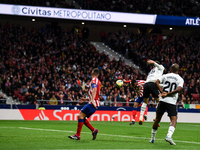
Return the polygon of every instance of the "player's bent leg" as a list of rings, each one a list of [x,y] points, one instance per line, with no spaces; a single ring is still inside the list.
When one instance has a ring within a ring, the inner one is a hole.
[[[85,118],[84,121],[85,119],[84,123],[92,132],[93,140],[95,140],[98,132],[99,132],[99,130],[94,128],[90,123],[88,120],[88,119]]]
[[[177,121],[177,116],[170,116],[171,123],[170,124],[167,135],[165,139],[165,140],[171,144],[171,145],[175,145],[177,144],[173,142],[172,136],[175,130],[176,125]]]
[[[99,131],[99,130],[94,128],[90,123],[88,120],[87,118],[86,120],[86,116],[87,116],[88,118],[93,114],[95,113],[96,109],[90,104],[87,106],[88,110],[87,111],[83,110],[82,112],[84,113],[84,111],[86,115],[85,117],[84,118],[84,122],[85,126],[87,126],[92,132],[92,133],[93,138],[91,139],[95,140],[97,136],[97,134]]]
[[[137,109],[139,105],[139,102],[134,102],[134,104],[132,114],[132,120],[130,124],[130,125],[134,125],[135,123],[135,118],[137,113]]]
[[[146,109],[144,113],[144,120],[147,121],[147,117],[148,107],[146,107]]]
[[[151,138],[149,142],[151,143],[155,143],[155,138],[157,131],[158,127],[158,123],[159,123],[162,117],[162,115],[158,115],[156,112],[156,118],[152,127],[152,131],[151,134],[152,132]]]
[[[156,108],[156,110],[159,102],[159,98],[153,98],[155,99],[157,103]],[[158,124],[158,127],[160,127],[160,124]],[[155,121],[155,119],[152,120]]]
[[[83,124],[84,124],[84,119],[86,116],[86,114],[80,111],[78,117],[77,131],[76,134],[72,135],[73,136],[68,136],[68,138],[78,140],[80,140],[80,136]]]
[[[148,103],[149,98],[144,98],[144,101],[141,107],[140,116],[139,120],[139,124],[142,125],[143,123],[143,119],[144,113],[146,109],[146,107]]]

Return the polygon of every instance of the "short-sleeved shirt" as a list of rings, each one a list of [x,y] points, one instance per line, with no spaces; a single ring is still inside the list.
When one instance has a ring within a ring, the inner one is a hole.
[[[136,80],[137,84],[138,83],[136,87],[136,88],[133,89],[137,92],[135,93],[139,93],[138,97],[143,97],[143,93],[145,81],[143,80]]]
[[[162,75],[159,79],[161,84],[162,82],[163,84],[163,92],[167,92],[168,93],[175,90],[176,89],[180,86],[181,87],[183,87],[184,82],[183,78],[178,75],[178,74],[173,73],[169,73],[164,75]],[[173,94],[163,98],[161,97],[159,98],[161,102],[162,101],[170,104],[176,105],[178,97],[178,93],[174,93],[176,94]]]
[[[155,82],[161,75],[162,77],[162,75],[164,71],[164,66],[162,65],[160,65],[156,63],[153,65],[155,66],[149,73],[146,80],[146,84],[148,82]]]
[[[96,106],[100,106],[100,93],[101,83],[99,79],[95,77],[95,78],[92,79],[89,85],[89,103],[91,103],[92,96],[92,92],[94,87],[98,89],[97,90],[96,95],[94,101],[95,99],[95,102]]]

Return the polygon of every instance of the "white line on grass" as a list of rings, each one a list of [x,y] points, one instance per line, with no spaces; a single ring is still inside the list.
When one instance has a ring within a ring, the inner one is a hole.
[[[0,127],[1,128],[17,128],[21,129],[34,130],[45,131],[49,131],[62,132],[73,133],[76,131],[69,131],[61,130],[47,129],[35,128],[21,127]],[[100,134],[97,135],[110,136],[118,137],[131,138],[145,139],[149,139],[151,138],[141,137],[128,136],[120,135],[105,134],[98,133]],[[200,142],[185,141],[175,140],[174,140],[175,142],[186,143],[196,144],[200,144]],[[91,132],[90,132],[82,132],[80,133],[91,134]],[[155,139],[158,140],[164,140],[162,139]]]

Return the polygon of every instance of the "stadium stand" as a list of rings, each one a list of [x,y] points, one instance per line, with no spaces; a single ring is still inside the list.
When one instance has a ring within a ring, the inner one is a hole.
[[[199,16],[200,14],[200,5],[199,1],[195,0],[178,0],[172,1],[174,0],[168,0],[156,1],[156,4],[154,0],[100,0],[85,0],[87,1],[80,0],[76,0],[76,1],[80,6],[82,9],[99,10],[108,11],[125,12],[136,13],[153,14],[164,15],[183,16]]]
[[[59,104],[79,104],[79,98],[83,96],[87,96],[88,86],[91,77],[90,73],[93,67],[97,67],[101,69],[100,78],[102,82],[102,93],[105,93],[105,96],[112,96],[117,92],[120,99],[120,93],[124,92],[127,94],[134,90],[127,86],[117,89],[115,85],[115,81],[121,73],[126,78],[145,78],[144,74],[141,74],[131,66],[127,66],[121,59],[118,61],[114,60],[109,60],[109,57],[103,53],[98,53],[88,40],[82,40],[81,36],[75,32],[74,28],[61,30],[54,30],[51,28],[43,29],[45,28],[28,28],[18,25],[17,26],[6,24],[1,31],[0,34],[1,48],[2,46],[0,65],[1,79],[2,83],[1,86],[4,92],[18,99],[24,103],[31,104],[35,104],[37,100],[48,100],[43,103],[48,104],[51,97],[55,95],[57,100],[59,100]],[[66,103],[62,100],[72,101]],[[130,98],[134,96],[130,94]]]
[[[1,3],[10,4],[24,5],[35,6],[53,7],[62,8],[75,8],[73,4],[74,3],[68,4],[66,1],[62,0],[36,0],[32,1],[28,0],[2,0]]]
[[[125,64],[121,59],[117,60],[110,60],[107,54],[97,52],[93,45],[87,40],[82,40],[82,36],[76,32],[74,28],[69,29],[57,30],[50,28],[28,28],[18,25],[17,26],[6,24],[0,32],[0,39],[2,48],[0,66],[1,78],[3,91],[17,99],[25,104],[35,104],[37,100],[43,100],[42,104],[48,104],[54,94],[59,104],[78,105],[84,105],[79,100],[80,97],[87,96],[89,82],[91,78],[90,73],[93,67],[98,67],[101,71],[99,79],[102,81],[102,96],[104,99],[102,105],[107,105],[108,100],[110,106],[119,106],[128,105],[135,97],[134,91],[128,84],[120,88],[116,88],[115,81],[120,78],[131,79],[141,79],[145,80],[146,76],[150,68],[145,64],[148,58],[159,60],[166,68],[166,72],[168,72],[170,64],[174,62],[179,62],[181,69],[181,74],[185,80],[184,90],[179,96],[178,103],[183,98],[185,103],[198,103],[199,99],[197,95],[199,92],[200,86],[197,84],[199,80],[199,56],[198,49],[199,43],[198,36],[188,37],[173,35],[164,38],[163,36],[146,36],[130,33],[127,31],[119,31],[122,33],[110,33],[106,35],[105,42],[115,50],[130,58],[144,70],[143,75],[134,68]],[[155,107],[155,102],[153,98],[150,98],[149,106]],[[123,91],[127,97],[122,99]],[[126,47],[130,50],[126,55]],[[193,49],[193,51],[188,51],[188,49]],[[186,71],[186,63],[188,67]],[[112,103],[110,105],[110,98]]]
[[[146,76],[150,69],[146,63],[147,59],[159,60],[166,68],[165,73],[169,71],[169,66],[175,62],[179,63],[181,69],[180,74],[184,78],[185,82],[183,90],[179,95],[178,103],[184,100],[185,103],[196,104],[200,102],[200,78],[199,74],[200,60],[199,56],[200,38],[198,35],[192,36],[183,36],[172,34],[167,36],[152,34],[149,35],[132,33],[127,30],[123,31],[121,30],[115,33],[107,32],[100,33],[102,41],[112,49],[120,53],[128,59],[132,59],[133,62],[141,68],[144,73],[141,73],[131,66],[126,65],[123,60],[110,60],[108,56],[103,53],[99,53],[91,43],[81,33],[77,31],[76,27],[69,29],[54,29],[50,27],[44,28],[29,28],[19,25],[11,25],[7,22],[0,32],[0,45],[1,49],[0,60],[0,71],[1,75],[0,80],[1,88],[7,95],[12,96],[25,104],[34,104],[41,99],[43,104],[50,104],[49,101],[55,95],[58,104],[79,105],[84,105],[78,99],[83,96],[87,97],[88,85],[91,78],[90,73],[93,67],[97,67],[101,70],[100,79],[102,82],[102,105],[117,106],[129,105],[129,103],[135,96],[134,90],[127,84],[120,89],[115,87],[115,81],[120,78],[131,79],[141,79],[145,80]],[[81,9],[100,10],[123,12],[168,15],[191,16],[196,16],[200,15],[200,4],[195,0],[176,1],[166,0],[155,3],[153,0],[132,1],[128,0],[117,0],[107,1],[89,0],[85,1],[81,0],[76,1],[81,7]],[[0,3],[51,7],[74,8],[73,3],[69,4],[64,1],[50,1],[38,0],[34,1],[20,0],[4,0]],[[155,102],[153,98],[150,98],[149,106],[155,107]],[[122,101],[121,96],[123,92],[128,96]]]
[[[200,55],[199,51],[200,41],[199,43],[200,38],[198,35],[192,36],[181,36],[173,34],[166,36],[159,34],[152,34],[148,35],[131,33],[128,30],[122,31],[121,30],[115,33],[108,32],[102,40],[105,44],[110,46],[114,50],[122,54],[126,57],[133,60],[136,65],[140,66],[140,68],[148,73],[149,67],[145,64],[148,59],[158,60],[166,68],[165,73],[169,71],[169,66],[175,62],[179,64],[181,69],[180,70],[180,74],[184,79],[185,83],[183,93],[185,97],[184,99],[190,98],[199,101],[198,97],[191,94],[198,94],[200,91],[200,87],[199,82],[200,77],[198,73],[200,70],[200,59],[199,55]]]

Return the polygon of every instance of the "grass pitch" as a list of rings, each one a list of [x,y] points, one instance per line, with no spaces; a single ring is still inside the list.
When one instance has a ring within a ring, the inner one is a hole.
[[[128,122],[91,122],[92,125],[99,130],[96,140],[92,140],[91,131],[87,127],[83,126],[81,137],[80,141],[70,139],[66,136],[73,135],[76,131],[77,125],[77,121],[0,121],[0,150],[6,150],[13,149],[11,150],[33,149],[37,150],[42,149],[104,149],[193,149],[200,149],[200,124],[184,123],[178,123],[175,131],[173,136],[174,142],[178,145],[171,145],[164,140],[168,130],[169,123],[160,123],[161,127],[159,128],[156,136],[156,140],[154,144],[150,143],[149,142],[151,136],[151,132],[152,122],[146,122],[142,125],[137,124],[130,126]]]

